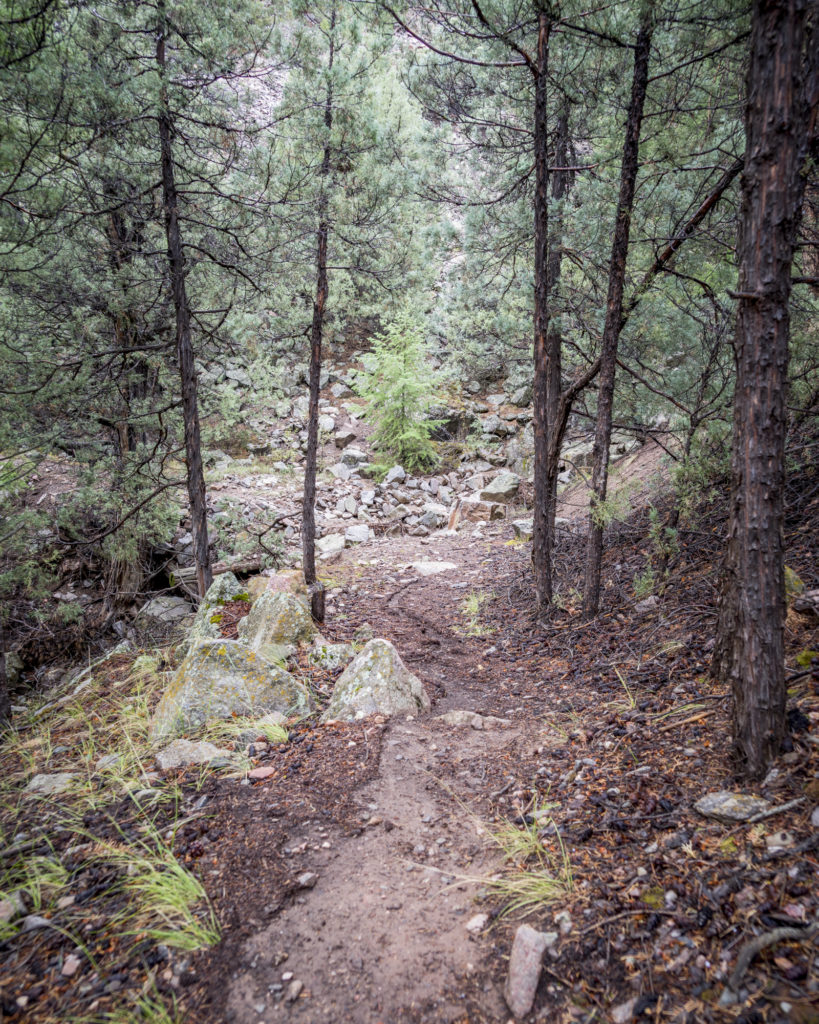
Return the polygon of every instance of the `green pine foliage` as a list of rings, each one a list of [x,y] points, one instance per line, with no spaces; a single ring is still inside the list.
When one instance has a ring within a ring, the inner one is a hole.
[[[365,417],[376,426],[372,441],[377,450],[390,454],[408,470],[429,469],[437,465],[438,457],[431,435],[441,421],[429,418],[429,412],[438,400],[439,376],[429,363],[422,321],[408,309],[403,309],[381,334],[376,335],[364,369],[358,376],[358,391],[367,403]]]

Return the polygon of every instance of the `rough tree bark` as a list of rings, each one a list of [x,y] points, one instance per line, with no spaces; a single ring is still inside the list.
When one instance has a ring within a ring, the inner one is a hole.
[[[534,365],[533,388],[534,474],[533,543],[532,558],[535,580],[538,618],[544,618],[548,613],[552,597],[551,578],[551,532],[549,528],[549,486],[548,467],[549,393],[550,387],[548,342],[549,334],[548,256],[549,246],[549,172],[547,132],[548,124],[548,63],[551,20],[544,10],[539,13],[535,85],[534,138],[535,162],[534,234],[535,250],[534,299]]]
[[[327,182],[331,164],[330,135],[333,123],[333,91],[331,77],[328,81],[324,112],[324,122],[326,133],[320,172],[322,182],[318,206],[317,253],[316,261],[317,279],[311,330],[311,353],[309,373],[309,397],[308,430],[303,497],[302,532],[303,575],[311,598],[311,611],[315,621],[324,622],[325,594],[323,585],[317,580],[315,564],[315,506],[318,436],[318,410],[322,356],[323,324],[328,291],[327,250],[329,227]],[[332,71],[334,56],[334,34],[336,11],[331,12],[328,71]]]
[[[815,20],[819,7],[815,2],[756,0],[753,8],[745,119],[746,148],[738,240],[739,269],[735,342],[736,380],[734,403],[730,521],[715,652],[715,670],[720,679],[731,686],[733,697],[733,743],[743,773],[750,778],[760,778],[780,749],[785,730],[784,610],[783,505],[791,268],[804,188],[803,170],[809,138],[815,135],[819,79],[816,41],[807,29],[809,9]]]
[[[612,425],[612,409],[618,344],[623,320],[623,298],[630,227],[638,165],[640,132],[647,86],[653,24],[649,18],[641,27],[636,40],[633,78],[622,161],[620,187],[610,265],[606,315],[601,350],[596,427],[593,454],[592,490],[590,507],[583,603],[584,617],[596,616],[599,604],[603,527],[600,517],[600,507],[606,498],[609,450]]]
[[[206,493],[203,469],[197,394],[197,379],[191,332],[191,311],[185,283],[185,260],[178,214],[178,202],[172,144],[173,127],[165,81],[166,71],[165,47],[167,31],[164,2],[158,4],[159,20],[157,35],[156,60],[160,70],[159,127],[164,212],[170,274],[176,323],[176,346],[180,376],[186,452],[187,486],[192,524],[193,548],[199,596],[203,598],[212,582],[207,524]]]
[[[547,546],[548,580],[546,585],[549,603],[552,597],[552,581],[559,460],[565,425],[560,428],[560,408],[563,340],[559,319],[551,315],[557,296],[560,283],[563,252],[564,203],[571,185],[568,100],[564,102],[556,121],[554,152],[554,166],[551,172],[551,193],[553,204],[549,226],[550,239],[547,266],[547,303],[550,313],[547,337],[546,398],[547,407],[546,418],[547,452],[546,458]]]
[[[10,721],[11,715],[11,704],[6,667],[6,657],[4,636],[6,636],[2,619],[0,619],[0,728]]]

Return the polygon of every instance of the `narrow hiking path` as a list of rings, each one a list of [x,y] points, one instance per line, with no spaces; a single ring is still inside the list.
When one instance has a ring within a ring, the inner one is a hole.
[[[359,771],[380,751],[376,766],[346,795],[350,803],[341,822],[315,799],[301,822],[290,818],[287,839],[279,848],[292,865],[294,897],[266,923],[251,924],[231,949],[230,966],[221,964],[215,1008],[223,1019],[249,1024],[278,1019],[368,1022],[409,1020],[456,1021],[479,1008],[482,1020],[500,1020],[505,1012],[500,985],[489,980],[481,936],[490,919],[476,920],[481,881],[499,867],[498,852],[488,833],[488,797],[508,790],[509,766],[518,767],[535,753],[537,730],[527,706],[516,706],[508,682],[497,685],[502,671],[490,636],[472,637],[482,626],[463,609],[470,594],[487,595],[488,564],[501,527],[490,538],[450,538],[431,544],[399,537],[361,552],[371,557],[331,567],[337,589],[328,636],[369,622],[376,634],[394,641],[405,663],[423,680],[434,704],[432,712],[418,719],[371,720],[363,727],[338,726],[346,750],[361,752]],[[480,729],[451,725],[440,716],[453,711],[478,712]],[[269,850],[271,842],[263,821],[250,822],[246,842]],[[274,783],[254,787],[253,801],[272,798],[282,788]],[[264,879],[260,877],[255,904],[263,902]],[[255,853],[246,851],[245,864],[255,861]]]

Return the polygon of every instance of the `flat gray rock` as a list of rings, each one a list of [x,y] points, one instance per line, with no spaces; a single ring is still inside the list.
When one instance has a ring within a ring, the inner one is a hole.
[[[173,622],[186,617],[194,613],[194,607],[183,598],[172,595],[160,595],[144,604],[137,615],[137,620],[144,623],[148,620],[154,620],[160,622]]]
[[[771,805],[768,801],[761,798],[745,794],[722,791],[708,794],[703,797],[694,804],[694,808],[702,815],[728,824],[741,823],[769,809]]]
[[[316,549],[320,556],[328,556],[343,551],[345,546],[345,537],[341,534],[329,534],[316,540]]]
[[[37,774],[31,778],[26,788],[27,793],[49,796],[62,794],[70,788],[77,777],[75,773],[56,773],[52,774]]]
[[[161,750],[156,756],[157,764],[162,771],[167,771],[180,767],[199,764],[206,764],[217,759],[233,759],[233,752],[218,747],[207,741],[192,741],[185,739],[177,739]]]
[[[502,471],[480,492],[480,498],[485,501],[505,503],[513,501],[518,492],[521,480],[518,475],[510,471]]]
[[[437,719],[441,722],[454,727],[470,728],[481,731],[507,727],[511,724],[508,719],[503,719],[493,716],[483,716],[475,712],[467,710],[453,710],[442,715]]]
[[[512,522],[513,531],[516,539],[527,541],[532,540],[534,526],[533,519],[523,520],[517,520]]]
[[[457,569],[457,564],[445,561],[419,561],[412,563],[411,567],[419,576],[426,577],[440,573]]]
[[[367,543],[369,539],[370,533],[369,528],[367,524],[356,524],[349,527],[345,530],[345,541],[354,544]]]

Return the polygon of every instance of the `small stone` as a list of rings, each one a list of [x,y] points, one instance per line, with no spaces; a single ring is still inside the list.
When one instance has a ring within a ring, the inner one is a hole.
[[[533,1004],[541,971],[543,953],[557,941],[557,933],[545,933],[539,932],[527,925],[521,925],[516,931],[509,962],[509,971],[504,992],[507,1004],[516,1017],[523,1017],[529,1012]]]
[[[156,754],[156,761],[161,771],[167,771],[188,765],[207,764],[216,759],[223,758],[231,759],[233,753],[206,741],[192,741],[185,739],[176,739]]]
[[[60,897],[57,901],[56,906],[58,910],[64,910],[70,908],[74,904],[76,899],[75,895],[67,895],[69,896]]]
[[[764,837],[768,851],[772,851],[789,848],[795,845],[795,839],[792,833],[785,831],[779,831]]]
[[[300,889],[310,889],[314,888],[318,880],[318,876],[316,873],[307,871],[297,877],[297,884]]]
[[[54,774],[38,774],[32,777],[26,788],[26,793],[48,796],[58,795],[68,791],[77,776],[73,773],[56,773]]]
[[[467,931],[471,934],[479,934],[487,925],[489,921],[489,915],[485,913],[479,913],[470,918],[465,926]]]
[[[304,985],[301,980],[295,979],[289,985],[285,997],[286,1001],[291,1002],[297,1000],[303,989]]]
[[[70,978],[75,974],[81,965],[81,961],[80,957],[72,953],[65,958],[61,971],[62,976]]]
[[[275,774],[276,769],[269,766],[262,766],[250,770],[247,777],[252,780],[260,780],[268,778]]]
[[[520,519],[512,522],[513,531],[516,539],[527,541],[532,540],[533,536],[534,524],[533,519],[524,520]]]
[[[388,485],[394,482],[400,482],[405,480],[406,476],[406,472],[400,465],[396,465],[389,470],[384,480],[384,484]]]
[[[565,936],[571,933],[572,927],[572,919],[570,914],[568,911],[564,910],[555,915],[555,922],[558,926],[561,935]]]
[[[644,614],[659,606],[659,598],[655,595],[651,595],[635,605],[635,611],[639,614]]]
[[[6,899],[2,899],[0,902],[0,923],[7,924],[19,913],[18,908],[12,900]]]
[[[633,1014],[637,1001],[638,996],[631,999],[612,1008],[610,1012],[613,1024],[626,1024],[633,1018]]]
[[[747,821],[750,818],[769,809],[770,805],[768,801],[758,797],[725,791],[707,794],[694,804],[694,808],[702,815],[729,824]]]
[[[48,928],[52,927],[51,922],[47,919],[41,916],[35,915],[28,915],[23,919],[22,926],[23,933],[44,928]]]
[[[419,576],[426,577],[440,573],[453,570],[458,567],[455,563],[444,561],[420,561],[412,564],[412,568]]]
[[[811,825],[815,828],[819,828],[819,806],[816,806],[812,812],[811,817]]]

